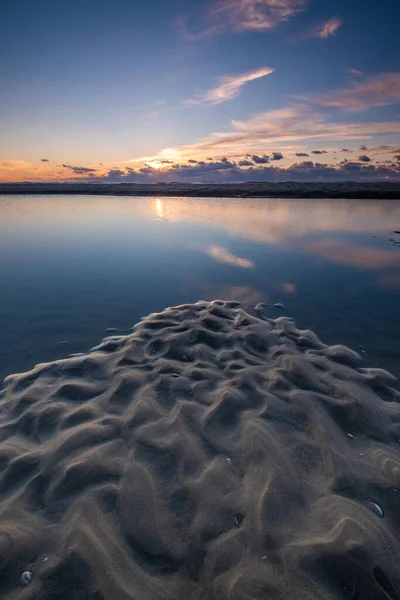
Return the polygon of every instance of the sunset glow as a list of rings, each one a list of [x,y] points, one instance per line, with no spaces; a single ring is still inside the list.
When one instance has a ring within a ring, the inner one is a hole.
[[[398,108],[400,100],[400,68],[396,26],[400,9],[396,2],[363,5],[362,28],[359,3],[331,0],[319,5],[311,0],[196,0],[185,5],[178,0],[141,5],[120,0],[112,5],[87,1],[83,7],[74,0],[67,6],[61,5],[48,11],[46,2],[27,6],[23,23],[16,5],[9,3],[0,25],[0,45],[7,60],[0,64],[2,79],[13,83],[3,88],[0,121],[0,181],[170,182],[175,181],[202,182],[352,180],[400,180],[400,129]],[[374,52],[364,52],[365,44]],[[57,29],[57,44],[52,38]]]

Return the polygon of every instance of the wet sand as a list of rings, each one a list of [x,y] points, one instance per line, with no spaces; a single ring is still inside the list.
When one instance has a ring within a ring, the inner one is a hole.
[[[400,199],[400,182],[292,182],[204,183],[158,183],[150,184],[128,183],[29,183],[0,183],[0,194],[77,194],[110,195],[156,196],[219,197],[301,198],[382,199]]]
[[[0,597],[5,599],[66,600],[265,600],[327,600],[336,599],[383,600],[400,598],[400,398],[395,378],[383,370],[365,368],[360,355],[342,346],[325,346],[312,331],[297,330],[291,318],[268,319],[247,314],[233,302],[214,301],[171,308],[143,319],[129,336],[110,336],[88,354],[36,366],[31,372],[7,377],[0,402]],[[20,574],[32,571],[30,584],[23,586]]]

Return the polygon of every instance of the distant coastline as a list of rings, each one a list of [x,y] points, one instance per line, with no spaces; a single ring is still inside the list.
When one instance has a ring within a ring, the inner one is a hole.
[[[302,198],[385,199],[400,200],[400,182],[286,182],[210,183],[157,183],[151,184],[125,183],[0,183],[0,194],[80,194],[103,195],[158,196],[219,197],[266,197]]]

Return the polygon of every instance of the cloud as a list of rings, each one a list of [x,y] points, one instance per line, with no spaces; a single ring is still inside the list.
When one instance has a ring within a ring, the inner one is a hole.
[[[365,150],[369,150],[368,149],[366,145],[361,145],[359,149],[362,150],[367,151]]]
[[[273,152],[271,159],[273,161],[278,161],[283,159],[284,157],[282,153],[280,152]]]
[[[368,79],[362,82],[354,83],[351,88],[337,91],[327,94],[311,96],[296,96],[299,98],[321,106],[332,108],[336,108],[348,111],[357,111],[364,110],[369,108],[397,104],[400,100],[400,73],[395,72],[393,73],[385,73]]]
[[[367,163],[371,161],[371,158],[369,156],[365,155],[360,155],[358,158],[359,161]]]
[[[376,181],[389,179],[400,181],[400,165],[391,164],[386,166],[377,166],[360,162],[343,161],[339,166],[309,161],[298,162],[286,167],[278,167],[272,164],[256,164],[243,160],[236,160],[225,158],[208,162],[200,161],[196,164],[182,163],[177,163],[164,170],[148,167],[137,170],[130,168],[123,170],[114,168],[104,175],[96,177],[96,181],[149,183],[163,182],[196,182],[200,183],[209,182],[246,182],[269,181],[273,182],[286,181]],[[246,162],[245,167],[240,164]]]
[[[300,104],[285,108],[259,113],[247,120],[239,121],[232,121],[233,131],[223,132],[216,132],[189,145],[169,149],[182,159],[193,156],[228,153],[234,155],[249,153],[254,149],[258,153],[276,143],[305,140],[322,140],[326,141],[343,140],[363,140],[377,134],[389,133],[393,135],[400,132],[400,121],[362,122],[358,123],[344,122],[331,122],[311,106]]]
[[[378,146],[373,146],[368,148],[369,152],[383,153],[387,153],[386,151],[391,149],[394,147],[390,145],[380,145]]]
[[[195,20],[205,22],[205,27],[198,32],[194,33],[188,30],[187,22],[182,18],[178,24],[185,37],[189,39],[196,39],[227,32],[266,31],[274,28],[294,17],[308,8],[310,0],[214,0],[209,3],[209,8],[205,15],[201,14],[196,16]]]
[[[235,98],[239,95],[241,88],[249,82],[266,76],[274,72],[274,69],[269,67],[264,67],[253,71],[250,71],[240,75],[230,76],[224,76],[220,78],[217,86],[203,94],[198,95],[193,99],[185,101],[184,104],[194,105],[207,104],[215,105]]]
[[[319,155],[325,154],[328,152],[325,150],[314,150],[310,152],[312,153],[310,154]]]
[[[269,157],[265,155],[262,156],[252,155],[252,157],[251,157],[254,163],[259,164],[264,164],[269,163]]]
[[[1,170],[10,171],[14,171],[23,170],[31,168],[31,164],[25,161],[21,160],[8,160],[4,161],[0,161],[0,168]]]
[[[346,70],[348,74],[349,74],[355,77],[358,77],[363,75],[363,71],[357,69],[351,68],[347,68]]]
[[[316,38],[326,39],[336,34],[336,33],[343,23],[342,19],[337,17],[333,17],[303,32],[292,37],[291,40],[295,42],[299,42],[308,40]]]
[[[352,151],[346,148],[342,148],[344,149],[341,149],[341,152],[347,153],[352,152]]]
[[[309,157],[309,154],[308,154],[304,152],[303,152],[296,153],[296,156],[299,157]]]
[[[222,263],[242,268],[250,269],[254,268],[254,262],[251,260],[246,258],[238,257],[230,253],[226,248],[217,246],[209,246],[205,251],[205,253],[215,260]]]
[[[239,166],[241,167],[248,166],[252,166],[253,164],[252,162],[246,159],[247,160],[240,160],[238,163]]]
[[[231,28],[237,31],[252,30],[264,31],[273,28],[295,16],[308,8],[309,0],[220,0],[214,5],[213,13],[217,19],[221,19]]]
[[[343,23],[342,19],[335,17],[333,17],[322,23],[317,26],[314,30],[314,36],[326,39],[331,36],[336,34],[336,33]]]
[[[89,174],[94,173],[98,171],[97,169],[79,166],[74,166],[66,164],[62,164],[63,169],[68,169],[79,175],[84,174]]]
[[[49,159],[43,158],[41,160],[42,163],[46,163],[50,162]]]

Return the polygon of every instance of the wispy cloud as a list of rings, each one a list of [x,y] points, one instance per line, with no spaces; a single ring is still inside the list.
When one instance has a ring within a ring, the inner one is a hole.
[[[226,76],[219,78],[217,86],[203,94],[201,94],[190,100],[185,101],[184,104],[193,105],[210,104],[214,105],[222,103],[235,98],[239,95],[241,88],[248,83],[255,80],[266,76],[274,72],[274,69],[269,67],[265,67],[252,71],[250,71],[240,75]]]
[[[318,24],[313,27],[293,36],[291,39],[294,42],[299,42],[309,40],[313,38],[317,38],[326,39],[336,34],[339,29],[343,24],[343,20],[338,17],[333,17],[323,22]]]
[[[212,14],[231,28],[237,31],[252,30],[267,30],[273,28],[286,21],[308,8],[309,0],[219,0],[215,5],[212,11]]]
[[[189,30],[186,22],[180,21],[180,27],[186,37],[190,39],[196,39],[229,31],[235,32],[254,31],[266,31],[274,28],[287,21],[308,8],[311,0],[212,0],[205,17],[205,27],[198,32],[194,33]]]
[[[353,111],[391,103],[400,96],[400,73],[385,73],[373,78],[355,83],[349,89],[341,89],[321,95],[303,97],[303,102],[285,107],[256,114],[249,119],[232,121],[228,130],[214,132],[187,145],[165,149],[156,158],[169,155],[177,164],[194,157],[199,160],[207,156],[245,157],[247,161],[251,156],[257,164],[265,164],[271,161],[271,154],[275,144],[283,144],[304,142],[308,144],[313,141],[319,144],[337,141],[342,142],[363,142],[385,134],[400,134],[400,124],[399,120],[340,121],[326,111],[332,106]],[[301,146],[292,151],[299,157],[309,154],[326,154],[324,150],[307,151]],[[344,143],[341,152],[354,152]],[[356,171],[358,164],[353,164],[344,169]],[[394,148],[391,152],[397,156],[399,152]]]
[[[362,82],[354,84],[351,88],[317,96],[301,96],[301,99],[306,100],[324,107],[336,108],[349,111],[357,111],[375,107],[397,104],[400,100],[400,73],[395,72],[391,73],[385,73],[368,79]]]
[[[338,122],[333,122],[317,111],[310,105],[300,104],[294,106],[260,113],[247,120],[239,121],[232,121],[233,131],[214,133],[191,144],[170,149],[178,157],[183,158],[195,156],[207,156],[211,153],[218,154],[226,153],[236,155],[241,152],[246,153],[265,151],[275,143],[305,140],[364,140],[372,137],[376,134],[391,133],[400,133],[400,122],[396,121],[362,122],[358,123]]]
[[[348,74],[354,77],[359,77],[363,75],[363,71],[353,68],[347,68],[346,70]]]
[[[316,26],[313,31],[314,37],[327,38],[336,34],[336,33],[343,23],[342,19],[337,17],[333,17],[322,23]]]

